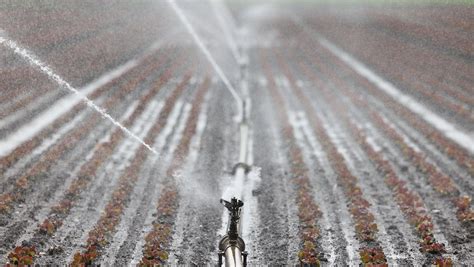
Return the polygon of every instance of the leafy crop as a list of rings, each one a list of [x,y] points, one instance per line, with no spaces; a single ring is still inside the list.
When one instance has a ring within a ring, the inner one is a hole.
[[[291,180],[296,186],[296,203],[298,207],[298,215],[300,223],[299,228],[301,238],[303,243],[301,249],[298,253],[298,257],[302,265],[320,266],[320,262],[318,252],[318,247],[317,243],[320,236],[319,228],[316,221],[322,216],[318,206],[315,202],[312,193],[312,187],[309,178],[309,171],[304,161],[302,152],[297,143],[287,114],[284,109],[284,101],[281,95],[277,90],[273,79],[268,79],[270,83],[269,89],[274,100],[279,108],[276,109],[279,120],[281,124],[281,132],[286,143],[288,159],[290,163],[291,173]],[[268,65],[264,64],[264,69],[269,77],[270,75]]]
[[[126,169],[119,179],[118,185],[112,194],[112,198],[107,205],[101,217],[94,228],[89,234],[87,241],[87,249],[84,253],[77,252],[74,258],[73,265],[79,265],[90,262],[94,262],[100,254],[102,249],[108,245],[110,236],[115,232],[116,227],[120,222],[121,216],[129,200],[129,195],[138,179],[139,170],[146,160],[148,152],[145,147],[140,147],[131,164]],[[145,142],[152,144],[158,134],[163,128],[173,106],[175,102],[184,89],[190,78],[190,75],[186,75],[182,81],[172,93],[154,125],[145,138]]]
[[[33,264],[36,254],[37,253],[35,247],[32,247],[27,246],[23,247],[19,247],[15,248],[13,252],[12,252],[8,255],[8,259],[10,263],[11,264],[19,266],[28,266]]]
[[[173,176],[176,171],[182,167],[190,148],[191,139],[195,134],[200,111],[205,95],[209,88],[210,82],[208,76],[198,89],[194,101],[190,114],[183,132],[183,135],[174,153],[173,159],[166,172],[166,176],[157,206],[157,218],[153,224],[152,229],[145,238],[145,244],[143,250],[143,256],[140,263],[141,266],[153,266],[165,264],[168,257],[168,253],[167,248],[171,240],[172,229],[174,220],[178,206],[179,198],[178,191]]]

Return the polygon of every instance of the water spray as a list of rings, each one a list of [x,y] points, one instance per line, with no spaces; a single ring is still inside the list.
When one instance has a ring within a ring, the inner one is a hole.
[[[148,144],[111,116],[103,109],[98,106],[84,94],[75,88],[67,82],[61,77],[52,70],[48,65],[43,62],[38,58],[30,51],[24,48],[18,44],[14,41],[10,39],[0,36],[0,43],[10,49],[16,54],[20,56],[24,59],[30,64],[38,68],[51,79],[57,83],[61,86],[72,92],[82,99],[88,106],[92,108],[99,113],[105,118],[111,122],[118,127],[128,135],[139,142],[143,145],[150,151],[155,154],[158,154],[158,152]],[[0,30],[0,34],[4,31]]]
[[[238,62],[242,61],[241,60],[241,53],[239,53],[236,40],[235,39],[230,33],[231,31],[229,26],[226,22],[219,9],[218,4],[218,0],[209,0],[209,2],[216,17],[217,18],[222,30],[223,30],[225,38],[231,51],[235,61]]]
[[[243,102],[241,97],[240,97],[228,78],[224,73],[200,38],[186,16],[181,8],[177,5],[175,0],[167,0],[167,1],[176,14],[183,24],[188,32],[192,37],[194,41],[199,48],[205,56],[205,57],[209,62],[214,70],[222,81],[237,103],[238,115],[243,120]]]

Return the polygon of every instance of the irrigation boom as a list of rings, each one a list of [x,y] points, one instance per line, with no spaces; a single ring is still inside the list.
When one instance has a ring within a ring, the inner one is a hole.
[[[249,126],[247,120],[248,114],[247,109],[250,102],[246,88],[247,61],[237,54],[237,46],[231,46],[231,50],[233,51],[239,65],[241,78],[242,90],[246,97],[246,101],[243,100],[216,61],[195,30],[183,11],[174,0],[166,0],[174,11],[192,37],[195,43],[202,52],[235,100],[237,105],[238,115],[240,119],[239,125],[240,133],[240,148],[239,161],[234,168],[234,179],[243,181],[250,168],[249,164],[248,153]],[[240,225],[241,209],[243,202],[234,197],[229,202],[222,199],[220,200],[229,211],[229,223],[227,233],[219,244],[219,265],[222,265],[222,258],[225,257],[225,267],[246,266],[247,260],[247,252],[245,252],[245,245],[244,241],[240,236]]]

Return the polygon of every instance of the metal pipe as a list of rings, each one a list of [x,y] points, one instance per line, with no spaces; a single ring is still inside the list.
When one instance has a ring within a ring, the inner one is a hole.
[[[225,267],[243,267],[247,266],[247,253],[245,250],[245,241],[240,237],[241,233],[241,207],[243,206],[243,202],[234,197],[233,197],[230,202],[221,199],[221,203],[229,210],[229,220],[226,234],[219,243],[219,258],[218,265],[221,266],[223,262],[223,256],[225,259]],[[247,122],[249,114],[250,103],[250,99],[248,95],[247,72],[247,61],[242,56],[239,61],[240,71],[240,78],[242,90],[245,100],[241,102],[241,120],[239,125],[240,137],[239,161],[234,167],[233,172],[234,178],[238,181],[244,181],[246,175],[250,169],[249,162],[248,145],[249,147],[249,126]],[[241,198],[241,192],[237,194]]]
[[[235,246],[230,246],[225,252],[225,266],[228,267],[238,267],[243,266],[242,256],[242,252],[239,247]]]
[[[240,149],[239,162],[242,163],[247,163],[247,157],[248,137],[248,127],[246,123],[241,123],[240,126]]]

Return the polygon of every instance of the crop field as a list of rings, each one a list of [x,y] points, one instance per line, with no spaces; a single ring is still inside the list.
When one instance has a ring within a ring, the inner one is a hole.
[[[246,244],[249,265],[368,266],[472,266],[474,262],[474,83],[474,5],[460,2],[454,4],[432,3],[337,3],[302,1],[177,1],[202,44],[211,52],[203,53],[166,1],[0,1],[0,264],[25,265],[164,265],[217,265],[218,245],[226,230],[226,213],[218,199],[237,189],[244,203],[240,232]],[[236,183],[233,170],[239,161],[239,112],[225,79],[245,100],[246,123],[249,127],[247,156],[250,166],[242,184]],[[216,72],[210,57],[223,73]],[[238,66],[244,58],[245,69]]]

